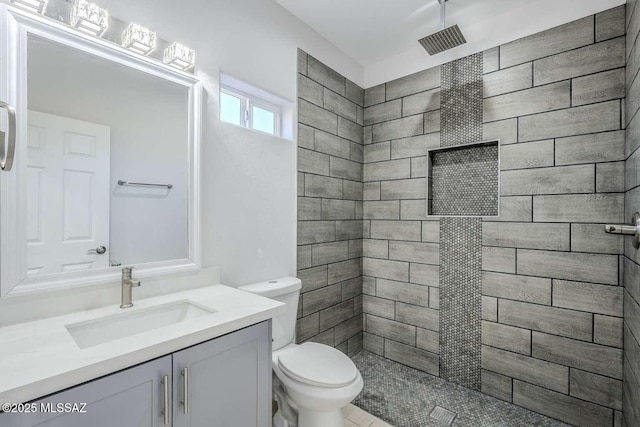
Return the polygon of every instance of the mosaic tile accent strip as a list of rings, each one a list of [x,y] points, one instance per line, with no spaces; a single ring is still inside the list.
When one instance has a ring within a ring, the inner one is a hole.
[[[364,389],[353,403],[373,415],[396,427],[443,427],[443,423],[435,420],[429,416],[437,405],[455,412],[456,417],[451,425],[455,427],[520,427],[527,426],[550,427],[568,427],[568,425],[489,396],[449,382],[423,372],[392,361],[365,351],[362,351],[352,358],[364,379]]]
[[[434,152],[431,157],[432,161],[431,175],[432,183],[431,204],[432,208],[430,213],[434,215],[485,216],[497,216],[499,203],[498,188],[498,144],[489,146],[471,146],[465,148]]]
[[[479,53],[445,64],[441,66],[441,146],[452,146],[480,141],[482,140],[483,105],[483,54]]]
[[[482,223],[480,218],[442,218],[440,222],[440,350],[441,354],[440,377],[475,390],[481,389],[481,295]],[[442,101],[441,122],[441,147],[448,147],[482,140],[483,102],[483,55],[480,53],[443,65],[441,69]],[[448,196],[458,198],[459,194],[453,193]]]
[[[481,382],[481,287],[482,223],[480,218],[442,218],[440,222],[441,239],[440,244],[440,279],[441,283],[440,296],[440,341],[441,353],[440,376],[445,379],[476,390],[480,390]]]

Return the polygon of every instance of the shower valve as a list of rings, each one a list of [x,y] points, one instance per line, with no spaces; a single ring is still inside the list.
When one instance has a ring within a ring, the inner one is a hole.
[[[631,223],[631,225],[613,224],[609,224],[605,225],[605,232],[611,234],[634,235],[633,245],[636,249],[640,248],[640,213],[636,212],[633,216]]]

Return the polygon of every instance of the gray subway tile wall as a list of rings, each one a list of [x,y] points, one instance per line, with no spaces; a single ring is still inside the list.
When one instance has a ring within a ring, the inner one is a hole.
[[[603,224],[623,221],[625,140],[623,123],[624,79],[624,6],[591,16],[484,52],[483,139],[501,139],[501,180],[500,217],[482,220],[482,388],[483,392],[576,425],[611,426],[621,418],[622,384],[622,290],[618,275],[623,238],[604,234]],[[410,292],[440,293],[437,269],[442,267],[418,246],[407,246],[406,241],[439,244],[432,227],[439,220],[425,217],[424,200],[411,191],[389,192],[389,188],[406,186],[415,177],[413,168],[426,162],[424,142],[429,135],[437,135],[443,125],[434,97],[440,93],[433,69],[365,90],[364,203],[365,240],[363,245],[364,303],[365,318],[384,319],[429,331],[432,342],[442,330],[433,323],[426,324],[440,306],[429,303],[430,316],[419,318],[407,315],[407,295],[414,299],[408,304],[418,312],[424,309]],[[379,323],[365,322],[364,349],[414,367],[424,363],[413,349],[439,354],[439,347],[406,340],[399,342],[396,336],[376,329]],[[404,245],[403,257],[392,256],[391,246]],[[430,266],[431,281],[424,280],[419,271]],[[394,156],[394,148],[402,143],[402,157]],[[402,100],[402,118],[398,118],[398,100]],[[640,146],[640,137],[634,139],[633,148]],[[417,102],[419,95],[431,102]]]
[[[623,37],[617,38],[597,43],[578,49],[568,52],[561,53],[534,61],[533,66],[534,68],[533,79],[535,86],[542,85],[587,75],[618,67],[624,67],[625,63],[625,42]]]
[[[557,138],[555,141],[555,165],[565,165],[591,163],[606,161],[617,161],[625,159],[625,131],[616,131],[597,134],[583,135],[564,138]]]
[[[483,295],[499,298],[525,302],[529,302],[538,304],[551,305],[552,289],[552,279],[528,276],[524,276],[486,271],[482,272]]]
[[[484,99],[484,121],[494,121],[517,117],[566,108],[571,107],[571,84],[569,80],[565,80],[560,82],[504,94]]]
[[[364,90],[304,52],[298,51],[298,273],[303,285],[297,324],[297,342],[311,340],[335,347],[350,355],[357,354],[362,348],[363,310],[362,306],[363,204],[363,144]]]
[[[426,149],[440,147],[440,69],[434,68],[365,90],[364,167],[364,213],[365,229],[369,230],[363,243],[364,299],[365,326],[364,346],[367,350],[432,374],[439,375],[439,292],[428,292],[439,287],[439,222],[426,220]],[[407,339],[401,340],[382,325],[407,325],[410,332]],[[424,226],[426,222],[436,227]]]
[[[594,342],[600,344],[606,345],[614,347],[623,348],[623,319],[618,317],[614,317],[598,315],[594,315]]]
[[[572,50],[587,45],[593,44],[595,38],[594,29],[594,17],[590,16],[585,18],[533,35],[500,46],[499,57],[499,68],[506,68],[523,63],[532,61],[537,59]]]
[[[581,105],[621,98],[625,96],[625,73],[624,69],[615,69],[617,70],[608,71],[596,74],[575,79],[572,88],[572,101],[573,105]]]
[[[608,39],[625,35],[625,8],[614,8],[599,14],[596,17],[596,42],[602,41]],[[631,0],[630,4],[635,3],[635,0]]]
[[[501,140],[501,179],[500,216],[482,220],[481,386],[482,392],[575,425],[620,426],[623,408],[627,426],[640,425],[640,376],[640,255],[628,238],[603,234],[604,223],[625,223],[640,206],[640,117],[640,79],[635,78],[640,66],[640,48],[635,42],[640,31],[640,10],[630,1],[626,14],[623,6],[485,51],[483,61],[482,138]],[[440,66],[364,90],[301,51],[299,57],[298,273],[303,282],[297,339],[324,342],[351,354],[363,349],[435,375],[440,371],[441,300],[440,219],[426,216],[426,151],[439,146],[442,126],[451,126],[441,115]]]
[[[518,119],[514,118],[495,122],[483,123],[483,137],[489,140],[499,139],[502,146],[518,143]]]
[[[623,222],[623,209],[625,196],[623,193],[595,194],[577,194],[533,196],[533,218],[534,222],[561,222],[584,223],[608,223]]]
[[[568,392],[568,375],[569,369],[561,365],[548,362],[542,360],[495,347],[483,345],[482,354],[482,363],[483,369],[494,373],[498,373],[509,378],[521,380],[563,393]]]
[[[521,169],[545,167],[554,166],[554,139],[546,140],[534,142],[506,145],[501,149],[500,168],[503,171],[517,169]]]
[[[620,129],[621,113],[621,104],[619,100],[560,110],[518,118],[518,142],[524,142],[583,134],[590,134],[611,131]]]
[[[496,55],[495,62],[497,67],[487,71],[485,67],[485,73],[491,73],[484,77],[484,96],[491,97],[530,88],[533,86],[533,72],[532,63],[526,63],[502,70],[498,71],[499,59]],[[485,62],[490,54],[485,52],[484,58]],[[496,54],[500,52],[496,49]]]
[[[612,410],[606,407],[573,397],[566,394],[553,391],[547,388],[534,385],[514,379],[512,397],[514,403],[518,405],[577,426],[596,426],[613,425],[617,419],[612,416]]]
[[[630,237],[626,237],[624,244],[624,255],[622,271],[624,289],[622,307],[624,313],[623,338],[619,337],[608,339],[598,335],[598,342],[605,340],[612,345],[619,345],[623,341],[623,382],[622,405],[627,426],[640,425],[640,353],[640,278],[639,251],[632,246]],[[640,67],[640,44],[637,37],[640,32],[640,8],[635,0],[627,3],[626,16],[626,102],[625,174],[624,183],[625,195],[624,220],[629,221],[634,212],[640,210],[640,200],[638,196],[640,165],[638,161],[638,149],[640,141],[640,120],[638,96],[640,89],[640,80],[637,75]],[[597,325],[603,331],[612,329],[618,331],[618,324],[607,325],[610,321],[610,317],[599,317]],[[619,295],[616,295],[614,310],[619,310]],[[606,22],[615,18],[608,16]]]

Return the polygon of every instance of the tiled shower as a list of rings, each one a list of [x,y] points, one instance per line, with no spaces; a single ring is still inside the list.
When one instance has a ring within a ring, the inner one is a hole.
[[[640,426],[640,383],[640,254],[628,238],[604,233],[604,224],[626,224],[640,207],[640,117],[640,81],[635,77],[640,67],[640,8],[631,3],[452,62],[364,90],[300,50],[298,66],[298,274],[303,284],[298,323],[298,340],[324,342],[358,358],[371,357],[392,361],[572,425],[601,426]],[[499,153],[458,155],[444,167],[428,151],[476,142],[500,140]],[[499,168],[499,199],[494,194],[493,165]],[[494,199],[499,216],[490,210]]]

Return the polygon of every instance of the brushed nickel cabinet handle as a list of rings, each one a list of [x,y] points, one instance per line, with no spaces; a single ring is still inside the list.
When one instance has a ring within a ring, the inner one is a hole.
[[[16,147],[16,113],[14,108],[8,104],[0,101],[0,109],[6,109],[8,116],[8,120],[9,120],[7,132],[0,132],[0,136],[2,136],[0,143],[0,168],[7,172],[11,170],[14,162]],[[7,142],[7,146],[5,149],[5,138]]]
[[[183,408],[184,414],[188,414],[189,410],[188,392],[189,382],[189,377],[188,368],[186,367],[182,370],[181,374],[183,378],[183,398],[181,402],[183,404]]]
[[[169,375],[164,375],[162,379],[163,388],[164,396],[164,408],[162,412],[164,419],[164,424],[169,426],[170,420],[169,415],[170,417],[169,396]]]

